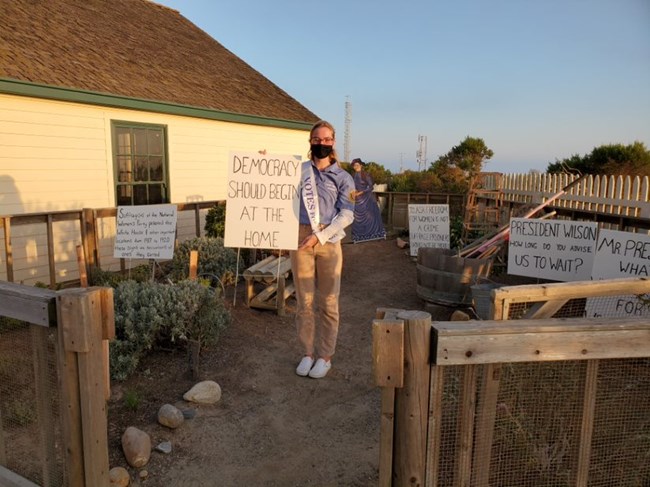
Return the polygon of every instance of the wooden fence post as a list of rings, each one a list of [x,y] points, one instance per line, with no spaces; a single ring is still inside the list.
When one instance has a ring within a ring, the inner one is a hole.
[[[81,235],[88,271],[91,271],[94,267],[98,265],[98,257],[97,238],[96,223],[95,210],[87,208],[82,209],[81,223]],[[90,284],[94,284],[91,281]]]
[[[400,432],[395,440],[393,478],[395,487],[410,486],[421,486],[425,485],[428,413],[429,397],[424,391],[429,391],[430,371],[431,314],[423,311],[401,311],[396,317],[405,321],[404,338],[404,383],[402,388],[396,390],[395,413],[396,430]]]
[[[108,443],[106,405],[104,399],[102,353],[102,291],[99,287],[92,289],[72,289],[61,291],[57,296],[58,334],[59,338],[59,364],[61,388],[61,402],[63,414],[62,420],[66,449],[66,467],[69,485],[89,486],[108,486]]]
[[[397,313],[402,310],[380,309],[376,313],[376,318],[373,322],[372,334],[373,338],[373,376],[376,385],[381,387],[381,413],[380,436],[379,469],[379,487],[391,487],[393,474],[393,455],[395,400],[395,389],[403,386],[404,374],[404,321],[396,318]]]

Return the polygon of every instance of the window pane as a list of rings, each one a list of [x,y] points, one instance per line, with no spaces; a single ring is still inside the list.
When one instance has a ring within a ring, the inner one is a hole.
[[[149,204],[159,204],[164,203],[163,189],[163,185],[159,184],[153,184],[149,186]]]
[[[118,172],[118,182],[132,182],[132,174],[133,170],[131,162],[131,158],[128,156],[117,156]]]
[[[139,155],[145,155],[148,153],[147,142],[147,129],[141,128],[133,128],[134,144],[134,148],[133,153]]]
[[[149,159],[150,177],[149,181],[163,181],[163,160],[162,156],[150,156]]]
[[[161,130],[150,129],[148,132],[148,153],[151,155],[158,155],[162,156],[163,152],[163,139]]]
[[[133,201],[133,205],[144,205],[148,204],[147,197],[147,185],[137,185],[133,187],[134,196]]]
[[[117,151],[118,154],[131,154],[131,136],[129,128],[121,127],[116,127]]]
[[[148,181],[149,179],[148,162],[148,158],[145,156],[136,156],[135,159],[135,176],[134,181]]]
[[[131,206],[131,198],[132,190],[131,186],[121,185],[117,187],[117,206]]]

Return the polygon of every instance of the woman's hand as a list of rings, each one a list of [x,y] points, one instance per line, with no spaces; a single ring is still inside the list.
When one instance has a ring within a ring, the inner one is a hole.
[[[315,234],[311,234],[303,240],[300,244],[298,248],[298,250],[304,250],[312,248],[318,243],[318,239]]]

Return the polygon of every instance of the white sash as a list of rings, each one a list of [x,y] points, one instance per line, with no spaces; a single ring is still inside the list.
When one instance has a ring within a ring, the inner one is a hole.
[[[307,161],[303,167],[302,173],[301,190],[303,200],[310,222],[313,232],[317,231],[319,228],[320,218],[318,196],[315,178],[311,161]]]

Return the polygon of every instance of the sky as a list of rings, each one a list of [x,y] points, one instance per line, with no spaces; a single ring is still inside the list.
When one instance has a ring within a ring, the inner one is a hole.
[[[156,0],[180,13],[315,114],[336,126],[338,155],[344,157],[347,102],[349,109],[349,156],[379,163],[393,172],[421,169],[416,156],[426,138],[426,167],[469,137],[481,138],[494,153],[483,170],[507,173],[544,172],[549,163],[576,155],[584,156],[600,145],[642,142],[650,149],[650,0],[330,0],[322,3],[299,0]]]

